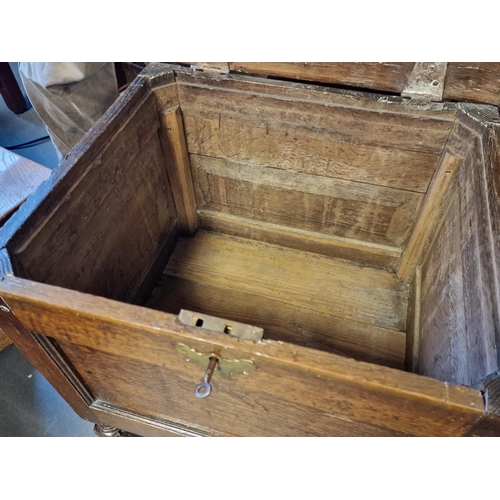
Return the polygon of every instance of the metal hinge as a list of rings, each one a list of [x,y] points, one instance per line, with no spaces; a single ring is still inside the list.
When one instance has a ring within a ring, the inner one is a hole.
[[[437,102],[442,101],[447,68],[447,62],[416,62],[401,95],[410,99],[428,102],[432,101]]]
[[[205,73],[211,73],[217,75],[223,75],[228,74],[230,70],[229,67],[229,63],[225,62],[197,62],[190,65],[191,69],[197,71],[201,71]]]

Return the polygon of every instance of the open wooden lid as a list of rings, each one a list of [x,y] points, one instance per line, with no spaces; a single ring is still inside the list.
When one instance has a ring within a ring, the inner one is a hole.
[[[229,63],[183,63],[192,65],[199,69],[223,73],[239,73],[319,83],[397,94],[406,97],[438,102],[445,101],[469,102],[500,105],[500,63],[460,63],[456,62],[444,63],[415,63],[411,62],[399,63],[372,62],[368,63],[325,63],[319,62],[309,63],[301,62],[269,63],[231,62]]]

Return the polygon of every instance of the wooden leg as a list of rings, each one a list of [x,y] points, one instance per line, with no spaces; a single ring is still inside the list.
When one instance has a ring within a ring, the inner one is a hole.
[[[0,351],[1,351],[12,343],[12,342],[8,336],[7,338],[7,335],[1,331],[0,332]]]
[[[102,437],[121,437],[122,433],[123,432],[115,427],[103,425],[95,424],[94,428],[94,432],[97,436]]]

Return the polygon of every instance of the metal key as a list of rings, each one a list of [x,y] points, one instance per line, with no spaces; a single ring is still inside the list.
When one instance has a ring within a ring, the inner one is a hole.
[[[201,383],[196,386],[195,391],[195,396],[199,398],[204,398],[208,397],[211,392],[212,386],[211,388],[210,381],[212,376],[216,367],[217,367],[218,359],[214,357],[209,358],[209,363],[205,374]]]

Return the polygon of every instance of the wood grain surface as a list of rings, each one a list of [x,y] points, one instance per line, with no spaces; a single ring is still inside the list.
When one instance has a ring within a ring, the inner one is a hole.
[[[444,381],[469,385],[479,384],[486,376],[498,370],[496,334],[499,327],[497,293],[498,284],[496,263],[492,256],[494,235],[499,230],[491,226],[490,206],[497,203],[497,199],[488,194],[482,139],[477,135],[457,174],[457,181],[453,187],[450,205],[436,233],[422,266],[421,332],[419,355],[419,372]]]
[[[251,119],[286,123],[330,131],[332,139],[378,147],[391,147],[418,152],[440,154],[450,131],[452,122],[437,119],[429,114],[425,116],[414,116],[387,111],[384,113],[351,107],[329,106],[308,99],[292,100],[284,98],[277,93],[260,95],[253,92],[235,91],[206,86],[202,87],[183,85],[179,85],[178,90],[181,107],[185,115],[204,113],[234,115]]]
[[[231,71],[303,80],[307,80],[326,83],[380,90],[392,91],[397,93],[401,92],[413,68],[413,63],[409,62],[401,63],[339,63],[317,62],[313,63],[273,62],[266,63],[250,62],[233,62],[229,64]]]
[[[414,373],[418,373],[418,364],[419,348],[421,327],[420,323],[422,315],[421,312],[421,266],[416,266],[410,285],[410,291],[408,301],[407,328],[406,333],[405,368],[406,370]]]
[[[443,114],[417,106],[412,110],[399,103],[362,103],[358,96],[338,96],[307,87],[276,82],[264,83],[255,79],[216,78],[209,76],[190,76],[182,72],[178,78],[178,97],[182,111],[195,188],[196,207],[211,224],[240,218],[259,224],[261,235],[272,233],[270,226],[351,240],[352,260],[393,268],[383,251],[373,259],[357,248],[367,243],[391,247],[394,253],[404,248],[452,126],[452,110],[442,110]],[[332,255],[346,256],[348,252],[340,244],[338,250],[330,239]]]
[[[405,349],[405,333],[398,331],[340,317],[287,303],[286,297],[274,298],[264,297],[259,295],[181,278],[176,278],[166,275],[158,283],[146,304],[147,308],[178,314],[182,308],[264,328],[264,338],[291,343],[386,366],[402,369]]]
[[[402,255],[400,263],[397,272],[398,276],[404,280],[410,280],[414,272],[416,265],[420,262],[439,221],[443,211],[448,187],[457,169],[462,162],[461,158],[457,157],[445,152],[437,169],[432,181],[415,225],[412,229],[410,241]]]
[[[187,109],[185,114],[188,148],[191,154],[222,158],[280,169],[414,191],[425,193],[438,162],[439,155],[371,145],[366,145],[336,137],[342,130],[333,129],[314,129],[304,124],[298,125],[275,121],[263,121],[241,116],[207,113],[189,114]]]
[[[422,199],[422,194],[372,185],[292,172],[222,159],[191,155],[197,207],[205,210],[318,233],[374,243],[398,248],[404,244],[409,237],[412,224]]]
[[[488,209],[487,218],[489,218],[491,229],[490,249],[493,274],[492,287],[491,293],[494,304],[500,304],[500,203],[496,202],[499,198],[500,188],[500,128],[497,126],[489,129],[487,134],[483,143],[485,147],[484,157],[485,161],[485,189],[488,199]],[[500,368],[500,329],[496,329],[495,335],[497,350],[497,363]],[[500,314],[497,310],[497,315]]]
[[[331,257],[345,259],[372,266],[394,270],[401,256],[402,251],[397,247],[386,245],[381,245],[373,243],[294,228],[231,215],[225,213],[199,209],[197,213],[199,227],[214,232],[218,232],[287,247],[299,250],[326,255]]]
[[[23,203],[34,190],[45,180],[50,176],[51,170],[33,161],[19,155],[4,148],[0,147],[0,226],[4,219]]]
[[[96,399],[175,422],[194,425],[214,434],[227,435],[328,435],[332,436],[387,435],[461,435],[483,415],[484,409],[480,391],[454,386],[416,375],[353,360],[320,351],[269,340],[256,344],[182,325],[171,315],[58,288],[9,277],[0,284],[0,293],[28,330],[55,338]],[[225,379],[213,378],[213,394],[203,400],[194,397],[194,388],[202,375],[200,366],[186,361],[174,348],[179,341],[200,352],[216,353],[226,359],[251,359],[256,365],[258,371]]]
[[[193,236],[197,229],[196,214],[196,205],[194,197],[193,184],[188,156],[186,148],[186,144],[180,108],[178,106],[167,111],[163,111],[159,116],[161,125],[160,134],[165,164],[167,170],[168,178],[176,209],[179,219],[181,232],[186,235]]]
[[[492,104],[498,106],[500,103],[500,89],[498,83],[500,76],[500,63],[479,63],[455,62],[453,63],[448,63],[448,68],[445,83],[443,98],[445,100],[463,101]]]
[[[230,92],[248,93],[263,97],[267,96],[286,101],[315,103],[332,107],[351,108],[356,110],[375,111],[381,115],[402,115],[430,120],[454,122],[460,104],[454,103],[424,103],[405,100],[398,96],[362,92],[350,89],[342,89],[329,86],[300,83],[289,81],[234,74],[223,76],[215,76],[198,72],[194,72],[183,67],[171,65],[167,67],[169,71],[174,71],[176,81],[179,87],[184,86],[206,88]]]
[[[398,102],[399,98],[261,78],[176,71],[156,64],[139,77],[82,142],[0,231],[0,267],[8,249],[14,273],[34,281],[0,275],[0,296],[14,313],[2,311],[0,334],[6,332],[82,417],[144,435],[217,435],[386,436],[497,435],[498,419],[486,413],[481,391],[458,385],[477,386],[500,366],[499,331],[500,193],[500,140],[498,112],[490,106]],[[220,358],[253,360],[258,371],[225,379],[213,376],[213,393],[204,401],[193,396],[205,370],[174,350],[179,343]],[[264,341],[254,344],[180,324],[175,314],[182,307],[264,327]],[[467,63],[450,63],[448,76],[472,83],[494,99],[491,75],[498,79],[496,63],[479,64],[466,78]],[[406,339],[410,367],[419,374],[402,372]],[[181,232],[192,234],[196,226],[225,234],[198,231],[194,238],[179,238]],[[108,298],[143,304],[157,281],[146,307],[131,306]],[[391,271],[402,254],[399,277]],[[410,293],[409,280],[419,265]],[[165,275],[156,280],[167,260]]]
[[[394,274],[386,271],[358,266],[349,262],[221,234],[199,231],[194,239],[181,238],[164,272],[171,276],[227,289],[228,293],[233,290],[281,301],[302,308],[402,331],[406,329],[406,314],[408,285],[398,280]]]
[[[156,112],[154,97],[149,95],[123,125],[121,132],[110,139],[106,147],[88,166],[84,174],[72,187],[69,196],[65,196],[43,222],[17,256],[28,276],[35,280],[65,286],[95,294],[128,301],[134,298],[134,293],[146,269],[150,267],[157,256],[157,250],[163,243],[176,212],[170,191],[158,135],[159,124]]]
[[[320,82],[396,93],[401,94],[415,63],[277,63],[229,63],[231,71],[246,73]],[[500,63],[488,62],[449,62],[445,82],[443,100],[476,102],[498,105],[500,101],[500,90],[498,84],[500,76]]]

